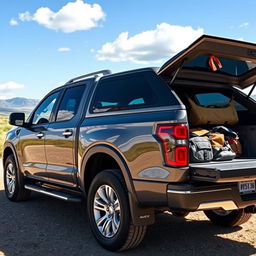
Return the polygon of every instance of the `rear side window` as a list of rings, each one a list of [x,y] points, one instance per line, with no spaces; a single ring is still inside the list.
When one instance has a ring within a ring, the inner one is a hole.
[[[59,109],[58,109],[56,121],[66,121],[72,119],[76,114],[81,101],[82,96],[85,89],[85,86],[77,86],[79,87],[75,87],[67,89],[61,101]]]
[[[135,74],[126,75],[122,76],[103,79],[98,84],[92,103],[90,110],[92,112],[102,112],[140,108],[161,106],[178,105],[179,103],[168,87],[166,83],[153,72],[149,71],[147,72],[139,72]]]
[[[196,94],[195,97],[199,105],[206,107],[226,107],[229,103],[231,99],[231,98],[221,93],[217,93],[204,93]],[[247,110],[247,108],[236,101],[234,101],[236,110],[238,111],[243,110]]]

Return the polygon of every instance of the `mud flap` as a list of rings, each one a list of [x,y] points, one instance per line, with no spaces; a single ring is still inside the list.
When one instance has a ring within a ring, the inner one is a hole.
[[[154,208],[148,208],[140,207],[134,199],[131,194],[132,193],[128,193],[130,208],[132,220],[133,224],[138,226],[142,226],[154,224],[155,220],[155,212]]]

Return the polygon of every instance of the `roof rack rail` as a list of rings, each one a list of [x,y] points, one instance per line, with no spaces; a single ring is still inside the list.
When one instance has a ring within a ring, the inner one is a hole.
[[[83,78],[90,77],[96,77],[101,74],[104,76],[105,75],[111,74],[111,71],[109,70],[101,70],[99,71],[90,73],[80,76],[76,77],[71,79],[67,82],[64,84],[68,84],[73,82],[77,80],[79,80]]]

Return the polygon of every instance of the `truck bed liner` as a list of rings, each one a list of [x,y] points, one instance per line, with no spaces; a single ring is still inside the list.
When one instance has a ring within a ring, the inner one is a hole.
[[[191,174],[192,180],[206,181],[213,182],[235,182],[243,180],[243,181],[248,180],[252,180],[256,179],[256,158],[237,158],[239,159],[234,159],[230,161],[213,161],[205,163],[192,163],[189,165],[191,170]]]

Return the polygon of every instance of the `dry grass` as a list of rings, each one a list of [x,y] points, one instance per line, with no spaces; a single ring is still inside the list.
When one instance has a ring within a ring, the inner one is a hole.
[[[2,156],[3,144],[5,139],[5,135],[8,130],[11,129],[12,126],[8,124],[8,116],[6,116],[0,115],[0,159]]]

